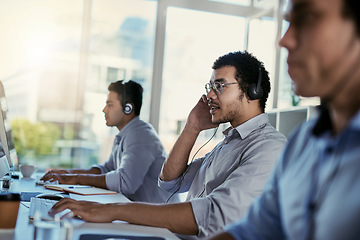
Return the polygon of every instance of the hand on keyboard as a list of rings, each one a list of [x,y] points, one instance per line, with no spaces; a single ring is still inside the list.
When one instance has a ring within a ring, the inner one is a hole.
[[[67,209],[63,210],[63,211],[56,214],[54,216],[55,220],[57,218],[61,220],[64,219],[69,219],[74,217],[74,216],[73,212],[69,209]]]
[[[37,217],[42,219],[45,220],[52,220],[57,219],[61,220],[64,219],[68,219],[74,217],[73,213],[70,209],[66,209],[52,216],[49,215],[49,212],[54,204],[58,202],[57,200],[53,200],[40,198],[36,198],[32,197],[30,201],[29,216],[29,218],[33,220]]]
[[[48,213],[54,204],[58,202],[59,201],[54,200],[39,198],[32,197],[30,200],[29,217],[30,219],[34,219],[37,216],[42,218],[40,219],[49,220],[53,220],[54,218],[48,214]]]
[[[49,181],[45,181],[41,180],[41,176],[37,176],[35,182],[36,185],[40,185],[42,186],[46,184],[59,184],[58,181],[51,182]]]

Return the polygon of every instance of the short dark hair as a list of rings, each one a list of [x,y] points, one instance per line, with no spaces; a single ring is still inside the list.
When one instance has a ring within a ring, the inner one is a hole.
[[[119,98],[120,103],[124,106],[124,99],[126,104],[127,103],[132,103],[134,107],[134,111],[135,115],[139,116],[142,105],[143,94],[143,90],[142,86],[138,83],[134,81],[130,80],[127,82],[123,81],[125,80],[119,80],[121,81],[113,82],[111,83],[108,88],[109,91],[113,91],[117,93]],[[125,99],[122,98],[125,92]]]
[[[262,75],[261,86],[263,90],[263,95],[259,101],[260,108],[263,112],[265,111],[266,103],[268,97],[271,89],[270,84],[268,73],[261,62],[251,54],[246,51],[238,51],[236,52],[231,52],[220,57],[214,62],[212,68],[215,70],[225,66],[231,66],[235,67],[236,71],[235,79],[239,82],[240,89],[247,94],[247,90],[249,86],[253,83],[257,84],[259,75],[259,68],[262,70]]]
[[[358,36],[360,36],[360,4],[359,0],[344,0],[343,3],[344,4],[343,11],[343,15],[346,17],[352,18],[354,21],[355,22]]]

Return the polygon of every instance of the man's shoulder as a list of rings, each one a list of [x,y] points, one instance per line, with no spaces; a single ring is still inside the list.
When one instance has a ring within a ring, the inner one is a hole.
[[[242,139],[249,139],[251,142],[251,139],[258,138],[264,138],[267,136],[272,134],[275,135],[281,136],[281,133],[280,133],[270,124],[268,114],[264,113],[262,113],[252,118],[247,121],[236,127],[237,132],[238,132]]]
[[[146,134],[146,132],[153,134],[155,131],[152,125],[151,124],[140,119],[138,119],[135,123],[135,124],[131,126],[131,131],[134,132],[141,132],[145,134]]]
[[[130,141],[132,139],[138,143],[143,142],[147,142],[151,141],[155,142],[159,141],[159,138],[157,133],[151,124],[144,121],[140,119],[136,119],[136,121],[132,122],[132,123],[123,134],[123,138],[129,139],[126,141]]]
[[[299,160],[306,152],[311,155],[314,154],[312,150],[316,144],[317,140],[313,133],[314,126],[317,122],[317,118],[314,118],[302,123],[292,131],[288,138],[288,142],[285,146],[279,159],[279,163],[277,169],[278,173],[286,171],[289,168],[298,167]]]
[[[318,122],[318,118],[315,118],[311,119],[302,123],[291,131],[288,138],[290,142],[291,141],[305,141],[312,135],[313,135],[314,128],[317,122]]]
[[[273,126],[268,122],[261,127],[258,132],[254,134],[254,137],[257,138],[264,140],[280,142],[286,143],[287,141],[287,139],[285,135],[279,131]]]

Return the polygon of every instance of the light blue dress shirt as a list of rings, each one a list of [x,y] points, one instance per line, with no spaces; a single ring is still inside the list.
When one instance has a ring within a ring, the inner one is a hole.
[[[170,194],[162,189],[158,185],[158,178],[164,161],[166,157],[166,153],[160,141],[156,132],[152,126],[136,117],[129,122],[118,134],[115,139],[111,154],[107,162],[102,165],[94,165],[101,170],[101,173],[106,173],[106,184],[108,189],[122,193],[128,198],[133,201],[139,201],[157,203],[164,203],[169,198]],[[178,195],[172,198],[173,203],[178,201]]]
[[[318,119],[307,122],[293,133],[269,182],[260,198],[254,203],[246,217],[225,229],[237,239],[272,239],[276,240],[287,239],[297,240],[310,239],[328,240],[351,239],[360,239],[360,110],[342,132],[336,136],[331,136],[331,126],[328,112],[324,109]]]
[[[188,191],[187,201],[190,201],[198,228],[199,233],[197,237],[202,237],[207,236],[221,230],[225,224],[229,224],[245,214],[252,201],[261,193],[277,159],[286,142],[286,138],[272,127],[269,122],[267,114],[261,114],[233,129],[227,129],[224,133],[226,138],[220,143],[209,153],[202,158],[197,159],[189,165],[185,175],[171,181],[159,181],[160,186],[168,191],[175,191],[180,188],[179,192],[183,192]],[[181,238],[189,238],[191,237],[182,235]]]

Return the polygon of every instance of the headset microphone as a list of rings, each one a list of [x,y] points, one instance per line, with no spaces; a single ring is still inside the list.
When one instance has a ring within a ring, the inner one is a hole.
[[[259,67],[259,74],[257,84],[253,83],[250,85],[247,91],[247,93],[248,97],[252,100],[260,99],[263,95],[263,90],[261,86],[262,76],[262,71],[260,65]]]

